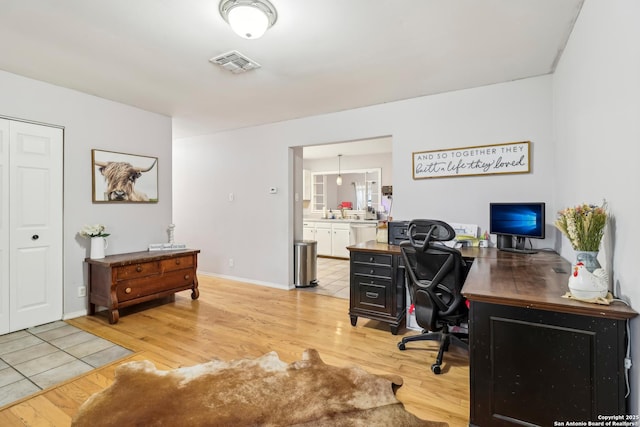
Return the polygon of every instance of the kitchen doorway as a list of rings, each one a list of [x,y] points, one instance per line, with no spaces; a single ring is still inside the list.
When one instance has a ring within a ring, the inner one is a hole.
[[[373,233],[366,233],[367,239],[375,239],[375,225],[378,219],[383,220],[390,214],[392,203],[391,197],[383,196],[381,190],[383,186],[392,188],[392,136],[384,136],[362,140],[297,147],[301,149],[301,164],[294,175],[297,189],[294,193],[297,201],[293,203],[295,221],[329,221],[325,217],[334,218],[328,225],[346,230],[336,230],[337,245],[331,245],[337,254],[321,254],[317,259],[317,276],[319,287],[298,289],[348,299],[349,295],[349,266],[348,253],[345,249],[345,232],[349,232],[348,245],[355,243],[355,232],[349,225],[349,221],[363,221],[367,218],[367,223],[373,226]],[[294,233],[296,240],[318,240],[309,236],[306,228],[304,234],[297,224]],[[356,191],[360,188],[371,189],[363,201],[362,196]],[[339,174],[342,178],[341,186],[337,183]],[[319,207],[323,199],[325,209]]]
[[[392,187],[392,136],[385,136],[370,139],[326,144],[302,147],[302,219],[318,219],[324,215],[323,207],[340,217],[346,214],[364,219],[369,205],[373,203],[378,214],[383,203],[386,209],[390,208],[388,201],[380,194],[382,186]],[[341,205],[346,208],[338,215]],[[338,175],[342,178],[338,184]],[[367,188],[370,191],[359,191]]]

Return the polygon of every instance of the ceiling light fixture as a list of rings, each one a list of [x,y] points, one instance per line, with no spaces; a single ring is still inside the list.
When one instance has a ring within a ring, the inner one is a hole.
[[[267,29],[274,25],[277,19],[277,13],[275,7],[267,0],[222,0],[219,5],[219,12],[235,33],[246,39],[255,39],[259,38],[265,33]]]
[[[340,154],[338,155],[339,165],[339,171],[338,176],[336,180],[336,184],[339,186],[343,185],[342,184],[341,170],[340,165],[340,160],[342,155]]]

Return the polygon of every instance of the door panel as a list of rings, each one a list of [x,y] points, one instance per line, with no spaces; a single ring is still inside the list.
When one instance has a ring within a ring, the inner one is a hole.
[[[4,119],[0,119],[0,335],[4,334],[9,332],[9,230],[9,205],[8,201],[9,193],[9,121]]]
[[[10,196],[10,236],[9,240],[11,262],[9,291],[10,301],[10,329],[13,331],[61,319],[63,286],[62,269],[62,163],[63,153],[62,130],[54,128],[19,122],[10,122],[10,165],[11,187]]]
[[[45,268],[32,268],[32,266],[47,266],[47,260],[48,250],[45,246],[38,248],[20,248],[17,252],[17,259],[12,261],[12,268],[17,268],[15,294],[16,308],[19,313],[37,309],[48,304],[48,288],[50,285]]]

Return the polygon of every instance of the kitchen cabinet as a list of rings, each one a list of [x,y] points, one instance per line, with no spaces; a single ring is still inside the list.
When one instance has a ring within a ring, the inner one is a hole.
[[[376,239],[377,225],[375,221],[370,223],[360,222],[317,220],[319,221],[303,221],[303,240],[313,240],[317,242],[317,255],[344,258],[349,258],[349,251],[346,246],[362,243]]]
[[[317,222],[315,229],[317,245],[317,255],[332,256],[332,225],[329,223]]]
[[[306,220],[303,224],[303,240],[311,240],[315,241],[316,240],[316,236],[315,223],[311,222],[306,222]]]
[[[335,223],[331,224],[332,230],[332,251],[331,256],[338,257],[349,258],[349,251],[345,248],[350,245],[350,231],[351,225],[348,223]]]
[[[326,196],[326,183],[327,179],[325,175],[319,174],[312,174],[311,187],[311,198],[312,210],[317,212],[321,212],[327,207]]]
[[[307,169],[303,169],[303,200],[311,200],[311,171]]]

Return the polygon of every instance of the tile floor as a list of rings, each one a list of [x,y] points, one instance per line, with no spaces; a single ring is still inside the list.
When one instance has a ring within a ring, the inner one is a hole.
[[[94,369],[131,354],[130,350],[116,345],[106,340],[81,330],[62,321],[59,321],[0,336],[0,407],[46,388]]]
[[[317,272],[318,286],[310,288],[297,288],[301,291],[318,293],[344,299],[349,299],[349,276],[350,272],[348,259],[337,259],[331,258],[317,257]]]

